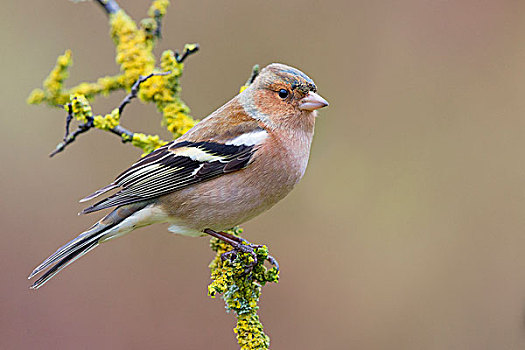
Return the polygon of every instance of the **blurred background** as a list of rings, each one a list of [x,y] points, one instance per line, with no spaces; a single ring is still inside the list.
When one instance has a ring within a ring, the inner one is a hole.
[[[173,2],[163,23],[163,39],[155,50],[180,49],[186,42],[199,42],[202,50],[187,60],[182,95],[195,116],[202,118],[236,94],[255,63],[283,62],[302,69],[316,81],[320,94],[332,103],[318,117],[309,168],[298,188],[272,210],[244,225],[248,240],[267,244],[281,265],[281,282],[264,288],[260,314],[274,349],[521,349],[525,348],[525,3],[517,1],[274,1],[201,1],[181,0]],[[207,297],[211,252],[207,238],[194,239],[171,235],[162,225],[149,227],[102,246],[67,269],[38,292],[30,291],[26,276],[38,263],[96,220],[100,215],[76,216],[83,207],[77,200],[106,184],[141,155],[138,149],[123,144],[113,135],[96,130],[82,136],[64,152],[49,160],[48,154],[63,136],[65,113],[42,106],[27,106],[24,101],[33,88],[39,87],[60,54],[70,47],[75,61],[67,86],[117,72],[105,13],[96,4],[61,1],[6,1],[0,14],[1,65],[0,128],[0,250],[0,349],[235,349],[234,316],[225,313],[222,300]],[[122,122],[131,129],[169,136],[159,126],[160,117],[152,106],[134,102],[127,108]],[[136,20],[144,17],[149,1],[119,1]],[[95,112],[104,113],[118,105],[124,93],[94,102]]]

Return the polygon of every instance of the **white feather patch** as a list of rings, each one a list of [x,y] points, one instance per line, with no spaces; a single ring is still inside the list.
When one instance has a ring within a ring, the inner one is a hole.
[[[193,237],[197,237],[205,235],[203,232],[190,228],[180,223],[171,223],[171,224],[168,229],[170,232],[181,235],[186,236]]]
[[[268,136],[268,133],[264,130],[258,130],[252,132],[243,134],[234,138],[234,139],[230,140],[225,143],[227,145],[232,145],[239,146],[241,145],[250,146],[262,143]]]
[[[117,225],[110,229],[106,231],[103,237],[99,242],[102,243],[114,238],[119,237],[134,230],[134,229],[150,225],[156,223],[160,223],[168,221],[169,219],[168,215],[160,208],[153,205],[149,205],[133,214],[125,219]]]
[[[211,162],[224,159],[223,157],[214,155],[207,152],[199,148],[195,147],[181,147],[173,150],[174,154],[178,156],[183,156],[188,157],[193,160],[200,162]]]

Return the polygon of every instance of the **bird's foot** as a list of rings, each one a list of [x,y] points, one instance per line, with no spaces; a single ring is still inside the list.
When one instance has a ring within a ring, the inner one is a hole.
[[[229,260],[233,262],[239,253],[246,253],[251,255],[252,259],[245,267],[245,273],[249,273],[254,267],[258,262],[257,254],[255,250],[262,247],[261,245],[257,245],[251,244],[245,241],[246,242],[236,242],[232,245],[233,249],[220,255],[222,261]]]
[[[236,258],[239,253],[246,253],[251,255],[252,260],[245,268],[245,273],[251,272],[258,262],[256,250],[263,247],[263,245],[252,244],[244,240],[241,242],[237,242],[234,244],[232,244],[233,249],[220,255],[222,260],[223,261],[228,260],[232,261]],[[279,271],[279,265],[276,259],[272,255],[267,255],[265,260],[266,260],[272,265],[276,267],[277,271]]]
[[[233,249],[229,251],[222,254],[221,257],[222,261],[228,260],[231,261],[235,260],[235,259],[239,253],[246,253],[251,255],[252,261],[245,267],[245,272],[248,273],[257,265],[258,259],[256,249],[262,248],[264,245],[259,245],[253,244],[240,237],[224,232],[216,232],[210,229],[206,229],[204,232],[223,241],[227,243],[233,247]],[[271,255],[267,255],[266,258],[271,265],[275,266],[278,271],[279,269],[279,265],[275,259]]]

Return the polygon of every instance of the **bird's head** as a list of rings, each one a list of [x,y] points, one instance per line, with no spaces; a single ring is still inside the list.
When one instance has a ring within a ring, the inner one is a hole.
[[[313,124],[313,119],[316,115],[315,110],[328,106],[328,102],[317,93],[317,88],[312,79],[302,72],[292,67],[283,64],[273,63],[264,68],[245,92],[240,96],[243,105],[248,114],[254,118],[262,121],[271,126],[292,126],[309,121]]]

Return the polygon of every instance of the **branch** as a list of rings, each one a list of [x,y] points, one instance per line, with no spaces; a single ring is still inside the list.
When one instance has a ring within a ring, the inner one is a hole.
[[[234,252],[234,259],[223,258],[232,254],[232,247],[228,243],[213,237],[210,242],[210,247],[217,253],[214,259],[210,264],[212,282],[208,285],[208,295],[214,298],[217,294],[221,294],[227,309],[235,312],[237,316],[237,325],[234,330],[237,335],[238,343],[242,349],[269,349],[270,338],[264,333],[263,326],[257,314],[259,308],[258,304],[261,294],[261,288],[267,283],[277,283],[279,279],[278,265],[268,270],[264,265],[264,261],[270,259],[272,264],[277,263],[268,253],[268,249],[265,245],[255,249],[256,259],[248,252]],[[223,234],[234,239],[244,241],[239,237],[243,229],[235,228]],[[246,271],[246,266],[252,266],[250,271]]]
[[[115,0],[96,0],[96,1],[106,12],[109,15],[113,14],[119,11],[121,9]]]
[[[49,157],[52,157],[58,153],[62,152],[65,148],[68,145],[75,141],[76,137],[81,134],[86,132],[93,127],[93,121],[92,119],[87,122],[79,125],[75,131],[73,133],[69,134],[69,130],[66,130],[66,136],[64,137],[64,141],[58,144],[55,150],[49,154]],[[72,116],[70,117],[69,113],[68,115],[68,119],[71,120]]]
[[[161,33],[162,23],[162,16],[163,16],[159,10],[155,10],[153,16],[154,20],[156,24],[156,27],[154,32],[154,36],[159,39],[163,38],[162,37]]]
[[[240,88],[240,92],[243,92],[248,86],[252,84],[255,79],[259,74],[260,72],[260,68],[258,64],[257,64],[253,66],[252,69],[250,76],[244,85]]]
[[[74,108],[73,102],[77,102],[81,105],[88,103],[75,96],[70,103],[66,104],[67,111],[65,133],[63,140],[49,156],[52,157],[58,153],[62,152],[67,146],[75,141],[77,136],[86,132],[95,127],[95,118],[92,114],[90,105]],[[171,74],[171,72],[160,72],[156,73],[151,73],[145,76],[140,76],[138,80],[134,83],[129,94],[124,98],[117,109],[117,115],[114,117],[118,120],[122,114],[125,107],[127,105],[135,98],[136,98],[141,84],[154,76],[163,76]],[[108,127],[107,130],[121,137],[123,143],[132,141],[135,134],[127,129],[118,124],[112,127]],[[86,121],[80,124],[79,124],[76,130],[70,134],[70,124],[73,118],[84,120]]]
[[[111,132],[121,137],[123,143],[130,142],[132,141],[135,134],[136,133],[132,132],[125,128],[120,125],[118,125],[108,130]]]
[[[200,48],[198,44],[194,43],[196,44],[186,44],[181,55],[177,52],[175,52],[175,58],[178,63],[183,63],[183,62],[186,58],[192,54],[197,52]]]
[[[260,71],[260,66],[257,64],[252,67],[252,71],[250,77],[247,81],[245,85],[246,86],[247,86],[251,85],[257,76],[259,75]]]
[[[149,79],[154,76],[165,76],[171,74],[170,70],[167,72],[163,72],[151,73],[145,76],[140,76],[138,80],[132,85],[130,93],[126,96],[118,107],[119,115],[121,115],[125,106],[130,103],[132,99],[136,98],[141,84],[148,80]]]

